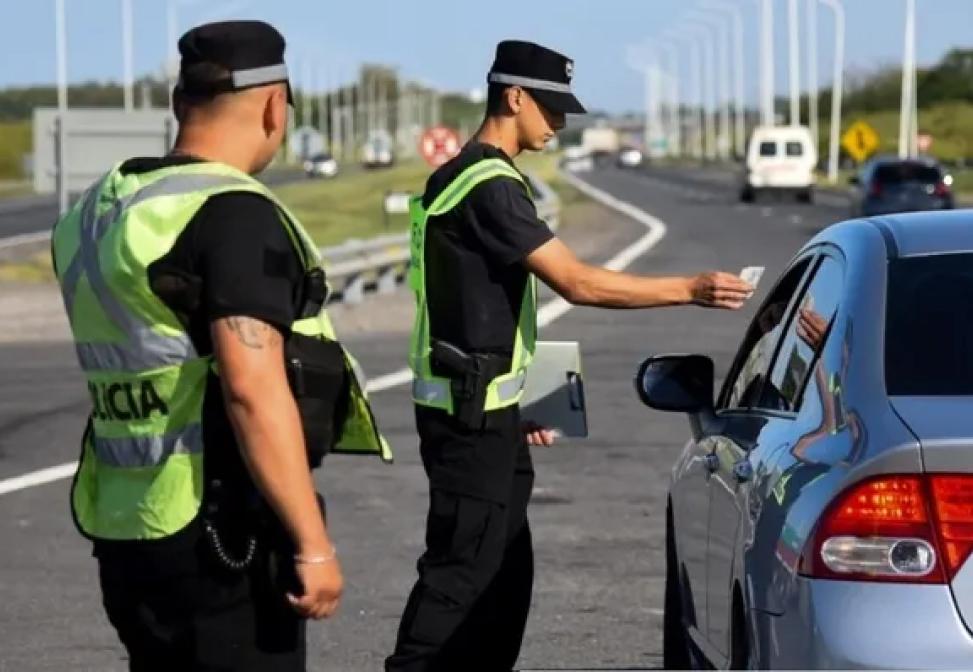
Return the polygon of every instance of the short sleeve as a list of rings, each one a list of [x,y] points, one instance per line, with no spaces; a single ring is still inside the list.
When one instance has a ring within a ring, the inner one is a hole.
[[[260,195],[248,193],[227,193],[210,198],[194,219],[195,233],[193,244],[196,268],[201,279],[200,306],[208,322],[230,316],[248,316],[274,325],[286,334],[296,318],[296,302],[303,273],[297,253],[273,203]]]
[[[525,186],[512,178],[494,178],[477,186],[470,194],[469,201],[473,214],[470,224],[476,237],[488,255],[498,263],[505,266],[521,262],[528,255],[555,236],[546,223],[539,219],[533,202],[528,195]]]

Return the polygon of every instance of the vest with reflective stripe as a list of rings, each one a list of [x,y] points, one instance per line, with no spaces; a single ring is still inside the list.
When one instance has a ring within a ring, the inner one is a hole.
[[[55,226],[52,242],[56,268],[80,363],[92,397],[93,408],[83,442],[80,464],[72,491],[72,509],[83,533],[101,539],[156,539],[173,535],[197,516],[203,492],[202,411],[208,371],[217,371],[212,355],[199,355],[176,315],[150,288],[147,267],[167,253],[201,206],[214,194],[241,190],[259,194],[273,201],[306,269],[320,265],[320,255],[301,225],[261,183],[234,168],[214,163],[200,163],[167,168],[142,174],[123,175],[115,168],[89,190]],[[378,432],[353,359],[346,354],[346,367],[350,374],[351,399],[335,452],[375,453],[390,462],[389,446]],[[323,308],[317,316],[294,322],[292,330],[309,336],[336,340],[332,326]]]
[[[427,226],[430,218],[442,215],[457,207],[473,188],[488,180],[503,177],[515,179],[527,186],[522,175],[502,159],[484,159],[464,170],[440,193],[427,209],[423,209],[422,196],[410,199],[411,232],[410,236],[411,258],[408,281],[416,296],[416,313],[411,339],[409,363],[414,375],[413,388],[413,400],[420,405],[438,408],[454,413],[452,393],[449,379],[433,375],[430,358],[431,350],[430,320],[426,289],[425,264],[425,243]],[[518,404],[522,394],[526,371],[533,357],[536,339],[536,282],[533,275],[529,275],[523,294],[512,351],[512,362],[510,371],[493,379],[488,386],[484,408],[485,412]]]

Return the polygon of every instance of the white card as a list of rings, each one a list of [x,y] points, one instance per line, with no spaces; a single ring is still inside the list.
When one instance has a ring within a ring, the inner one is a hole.
[[[756,288],[760,282],[761,278],[765,271],[765,267],[761,266],[749,266],[742,269],[740,273],[740,278],[744,281]]]

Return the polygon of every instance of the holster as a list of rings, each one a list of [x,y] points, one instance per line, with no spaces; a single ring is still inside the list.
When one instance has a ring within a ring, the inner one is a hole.
[[[470,429],[479,430],[484,427],[486,414],[485,408],[487,392],[490,382],[496,377],[510,370],[510,358],[494,354],[476,353],[468,353],[445,341],[433,340],[431,344],[431,361],[433,374],[450,379],[454,416],[460,423]]]

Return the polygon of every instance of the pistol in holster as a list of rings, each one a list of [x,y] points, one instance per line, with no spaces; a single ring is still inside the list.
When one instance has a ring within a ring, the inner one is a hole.
[[[493,354],[468,353],[445,341],[433,340],[431,344],[432,363],[434,372],[450,379],[454,416],[459,422],[471,429],[480,429],[484,428],[486,398],[488,386],[493,379],[505,371],[505,367],[509,368],[509,360]]]

